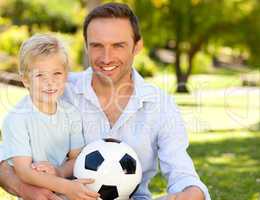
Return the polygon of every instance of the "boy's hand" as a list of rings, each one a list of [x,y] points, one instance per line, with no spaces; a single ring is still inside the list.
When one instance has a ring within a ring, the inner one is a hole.
[[[71,183],[66,190],[67,191],[65,195],[71,200],[95,200],[100,196],[98,193],[91,191],[84,185],[89,184],[90,184],[94,182],[94,180],[92,179],[77,179],[72,181],[71,182]]]
[[[35,171],[47,173],[51,175],[58,176],[60,176],[60,174],[57,168],[49,162],[47,161],[39,161],[41,162],[32,163],[31,167],[33,168],[31,169],[37,170]]]

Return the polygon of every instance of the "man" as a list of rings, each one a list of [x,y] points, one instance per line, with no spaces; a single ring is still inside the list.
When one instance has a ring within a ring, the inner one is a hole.
[[[109,3],[96,8],[86,17],[83,29],[86,47],[88,54],[91,67],[82,73],[72,74],[69,81],[70,83],[66,90],[64,97],[78,108],[82,113],[86,144],[97,139],[107,137],[119,139],[124,141],[134,148],[140,158],[143,171],[143,177],[139,188],[132,198],[137,199],[151,199],[150,193],[148,189],[148,184],[151,178],[156,174],[157,168],[157,158],[159,159],[161,171],[164,173],[168,181],[168,194],[164,199],[173,200],[211,200],[206,187],[200,180],[196,173],[192,162],[186,151],[188,144],[188,140],[180,114],[172,98],[157,88],[145,83],[143,79],[132,66],[135,55],[142,49],[142,41],[139,30],[137,19],[127,5],[115,3]],[[18,195],[22,195],[26,188],[27,194],[32,194],[34,190],[41,190],[36,188],[29,188],[19,181],[11,185],[5,176],[9,173],[12,177],[16,178],[12,170],[4,162],[1,166],[0,182],[8,191]],[[43,199],[48,200],[56,197],[47,195]],[[18,190],[21,186],[25,189]]]

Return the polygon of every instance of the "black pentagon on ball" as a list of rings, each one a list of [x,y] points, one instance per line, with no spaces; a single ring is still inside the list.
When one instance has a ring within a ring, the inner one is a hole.
[[[107,138],[103,139],[105,142],[112,142],[117,143],[121,143],[121,141],[113,138]]]
[[[119,195],[118,196],[118,191],[116,186],[104,185],[102,185],[102,186],[98,192],[100,194],[100,198],[104,200],[112,200],[116,199]]]
[[[90,170],[97,171],[100,165],[103,163],[104,159],[100,153],[99,151],[96,151],[92,152],[86,155],[85,160],[85,169]]]
[[[125,174],[135,174],[136,170],[136,160],[128,154],[126,154],[119,160],[121,161],[119,161],[122,168]]]

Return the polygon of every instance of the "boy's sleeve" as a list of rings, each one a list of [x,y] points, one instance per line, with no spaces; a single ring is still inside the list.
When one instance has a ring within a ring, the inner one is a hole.
[[[84,140],[83,129],[82,119],[79,112],[75,110],[71,116],[71,122],[70,127],[71,125],[70,132],[70,148],[71,150],[74,149],[82,148],[85,144]]]
[[[32,156],[30,141],[29,134],[26,124],[25,118],[19,114],[18,116],[14,116],[10,115],[4,120],[2,129],[3,141],[3,159],[6,160],[16,156]]]

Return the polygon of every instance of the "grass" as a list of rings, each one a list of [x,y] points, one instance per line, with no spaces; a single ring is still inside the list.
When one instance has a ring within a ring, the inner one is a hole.
[[[189,148],[189,152],[194,161],[197,171],[201,178],[208,187],[213,200],[259,200],[260,196],[259,187],[260,189],[260,155],[259,151],[260,139],[260,132],[239,131],[228,132],[204,133],[190,135],[191,144]],[[160,173],[156,175],[149,187],[154,191],[155,195],[165,192],[166,182]]]
[[[175,99],[181,110],[189,134],[190,142],[190,146],[188,150],[193,160],[198,173],[208,187],[213,200],[260,200],[260,194],[260,131],[259,127],[260,119],[260,89],[245,88],[237,87],[241,85],[238,73],[227,76],[225,75],[197,75],[192,78],[190,84],[191,94],[175,94]],[[19,98],[25,94],[25,90],[3,85],[0,90],[0,120],[4,115],[15,103]],[[146,80],[159,86],[170,92],[174,92],[174,87],[169,87],[170,83],[174,85],[174,75],[158,75],[156,78]],[[154,197],[166,192],[166,181],[159,172],[149,185]],[[11,199],[11,196],[0,190],[0,199]],[[254,130],[250,127],[256,127]]]

